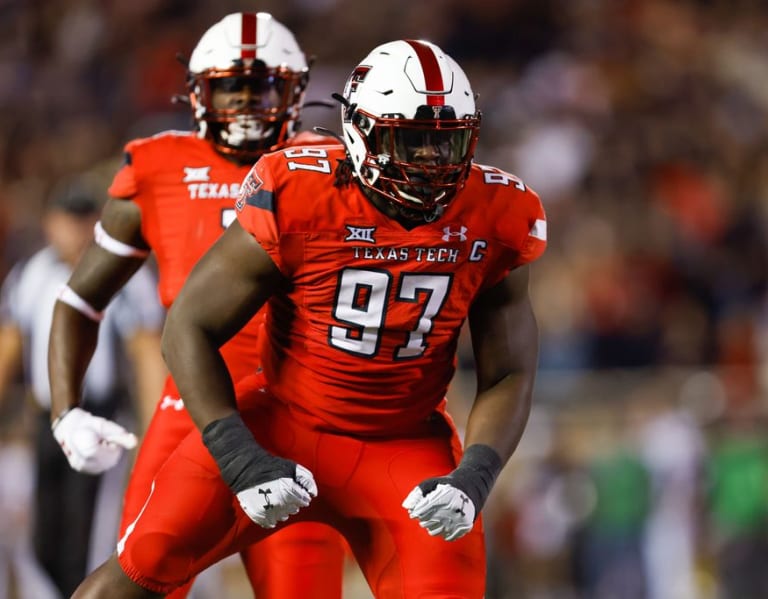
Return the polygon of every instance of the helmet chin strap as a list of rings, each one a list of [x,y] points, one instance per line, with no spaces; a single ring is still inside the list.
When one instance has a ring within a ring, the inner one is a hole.
[[[444,212],[444,207],[438,204],[430,214],[424,214],[424,220],[428,223],[434,222],[440,218]]]
[[[444,205],[436,204],[433,210],[428,213],[419,211],[423,216],[425,222],[430,223],[439,219],[442,215],[444,211]],[[422,203],[420,199],[406,192],[399,186],[397,186],[400,195],[410,200],[415,204]],[[445,196],[445,192],[443,192],[435,199],[438,200]]]
[[[421,210],[411,208],[398,204],[388,202],[389,206],[391,206],[399,216],[412,223],[417,223],[421,221],[428,224],[436,221],[443,215],[445,208],[441,205],[437,205],[428,213]]]
[[[363,193],[385,214],[396,219],[402,223],[403,219],[412,224],[418,224],[420,220],[426,223],[431,223],[439,219],[443,214],[445,210],[444,206],[440,204],[436,204],[432,210],[428,213],[417,208],[412,208],[400,203],[394,202],[389,194],[371,184],[370,179],[364,177],[359,174],[354,175]],[[440,196],[443,197],[444,193]]]

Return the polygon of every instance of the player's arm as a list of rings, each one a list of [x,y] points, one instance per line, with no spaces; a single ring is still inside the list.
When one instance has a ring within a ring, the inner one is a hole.
[[[538,327],[528,293],[530,267],[526,265],[511,271],[504,280],[478,297],[470,310],[469,323],[476,366],[477,394],[468,418],[465,439],[465,447],[477,444],[486,445],[497,453],[502,463],[506,463],[518,444],[528,419],[538,360]]]
[[[24,333],[17,317],[14,313],[12,296],[14,296],[19,284],[22,267],[20,262],[9,272],[0,288],[0,408],[8,399],[10,387],[22,369],[23,357]]]
[[[259,445],[237,411],[232,381],[218,348],[248,322],[273,292],[286,282],[272,260],[251,234],[235,221],[197,263],[169,311],[162,339],[163,354],[189,413],[202,434],[203,442],[217,463],[222,476],[249,517],[261,526],[272,527],[310,503],[317,490],[312,474],[300,465],[271,454]]]
[[[482,508],[501,469],[515,450],[524,430],[529,414],[538,358],[538,328],[528,293],[529,267],[524,265],[514,270],[500,283],[481,294],[474,302],[468,317],[476,365],[477,393],[468,418],[465,439],[465,453],[458,467],[448,475],[423,481],[409,495],[402,504],[429,534],[442,536],[448,540],[458,539],[471,530],[474,521]]]
[[[218,348],[244,326],[270,296],[282,283],[283,277],[272,260],[251,234],[242,227],[238,221],[234,221],[194,267],[168,313],[162,341],[163,354],[190,415],[201,432],[211,422],[233,414],[237,411],[231,378]]]
[[[127,356],[131,364],[131,371],[133,383],[133,398],[139,420],[141,435],[146,431],[160,396],[168,374],[161,352],[160,343],[162,329],[165,318],[165,310],[161,305],[157,296],[157,279],[148,268],[142,268],[129,280],[111,305],[110,310],[115,312],[115,328],[122,341]]]
[[[0,408],[7,400],[12,383],[21,370],[23,353],[23,335],[21,330],[14,322],[0,322]]]
[[[160,329],[143,328],[133,332],[125,343],[128,356],[132,364],[136,386],[135,395],[141,435],[146,431],[155,409],[158,399],[161,395],[164,383],[168,373],[164,362],[161,356],[160,341]]]
[[[100,320],[108,303],[145,261],[148,254],[148,247],[141,234],[141,212],[133,202],[110,199],[103,210],[95,241],[85,252],[55,304],[49,340],[48,365],[51,395],[51,415],[54,434],[68,458],[72,467],[79,471],[98,473],[114,465],[122,451],[135,445],[135,438],[114,423],[93,416],[79,407],[81,390],[86,371],[96,347]],[[94,445],[93,438],[98,438],[100,451],[85,448]]]

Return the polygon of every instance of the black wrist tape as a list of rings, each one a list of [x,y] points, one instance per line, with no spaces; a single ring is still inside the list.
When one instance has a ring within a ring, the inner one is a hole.
[[[462,484],[462,489],[474,503],[477,515],[481,511],[497,477],[503,466],[501,459],[496,451],[487,445],[479,444],[474,444],[467,447],[457,468],[452,472],[451,476]]]
[[[204,444],[218,465],[222,477],[233,492],[237,493],[245,489],[276,479],[295,476],[295,466],[290,461],[281,459],[271,454],[259,445],[238,413],[229,416],[210,422],[203,431],[202,436]]]
[[[483,507],[494,483],[503,465],[498,453],[487,445],[479,444],[473,444],[466,449],[461,461],[455,470],[443,477],[432,478],[422,482],[419,486],[423,494],[426,495],[435,489],[437,485],[442,483],[449,484],[464,492],[475,505],[475,520]]]

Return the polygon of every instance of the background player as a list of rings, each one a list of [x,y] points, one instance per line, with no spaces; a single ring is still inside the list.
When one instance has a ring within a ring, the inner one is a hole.
[[[309,74],[306,58],[289,30],[267,13],[237,13],[228,15],[205,32],[190,57],[188,76],[189,98],[197,129],[189,132],[170,131],[126,144],[125,162],[108,191],[113,198],[106,204],[96,231],[96,241],[75,270],[67,286],[80,304],[57,302],[50,341],[50,372],[55,436],[69,452],[70,465],[80,470],[76,439],[100,434],[105,423],[79,406],[82,376],[94,350],[99,325],[89,317],[89,309],[100,311],[154,250],[159,270],[159,291],[163,304],[170,307],[191,267],[234,218],[234,204],[241,182],[256,158],[265,152],[296,144],[327,142],[328,138],[296,131]],[[258,597],[340,597],[344,548],[337,534],[321,524],[307,524],[275,537],[262,547],[246,550],[244,557],[249,578]],[[169,378],[144,438],[125,495],[121,535],[142,509],[157,470],[193,426],[173,380]],[[257,370],[256,341],[260,319],[254,319],[222,349],[231,377],[236,380]],[[90,461],[113,446],[102,444]]]

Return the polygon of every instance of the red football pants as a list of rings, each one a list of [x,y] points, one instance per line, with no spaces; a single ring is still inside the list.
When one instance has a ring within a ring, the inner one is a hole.
[[[273,535],[258,544],[245,547],[241,553],[247,575],[255,596],[261,599],[283,599],[287,597],[301,597],[305,599],[338,599],[342,592],[344,558],[346,549],[343,540],[335,530],[318,523],[309,522],[287,528],[279,534]],[[126,489],[120,528],[121,538],[130,523],[138,516],[148,496],[154,477],[168,457],[191,431],[197,431],[189,415],[183,406],[176,386],[170,377],[166,381],[162,398],[157,407],[141,445]],[[170,599],[184,599],[193,583],[192,579],[170,595]]]
[[[429,477],[446,474],[455,467],[458,458],[456,432],[444,418],[434,418],[417,439],[362,440],[304,428],[283,406],[263,392],[254,394],[252,406],[241,403],[242,416],[260,443],[271,452],[294,460],[312,470],[320,492],[311,505],[273,529],[262,529],[248,518],[220,476],[218,469],[196,431],[186,437],[157,474],[152,491],[139,516],[119,544],[119,563],[128,576],[141,586],[160,593],[168,593],[210,565],[261,540],[298,527],[303,521],[328,524],[343,534],[375,595],[380,598],[403,598],[480,599],[484,593],[485,553],[480,519],[470,533],[454,543],[429,536],[400,504],[415,485]]]

